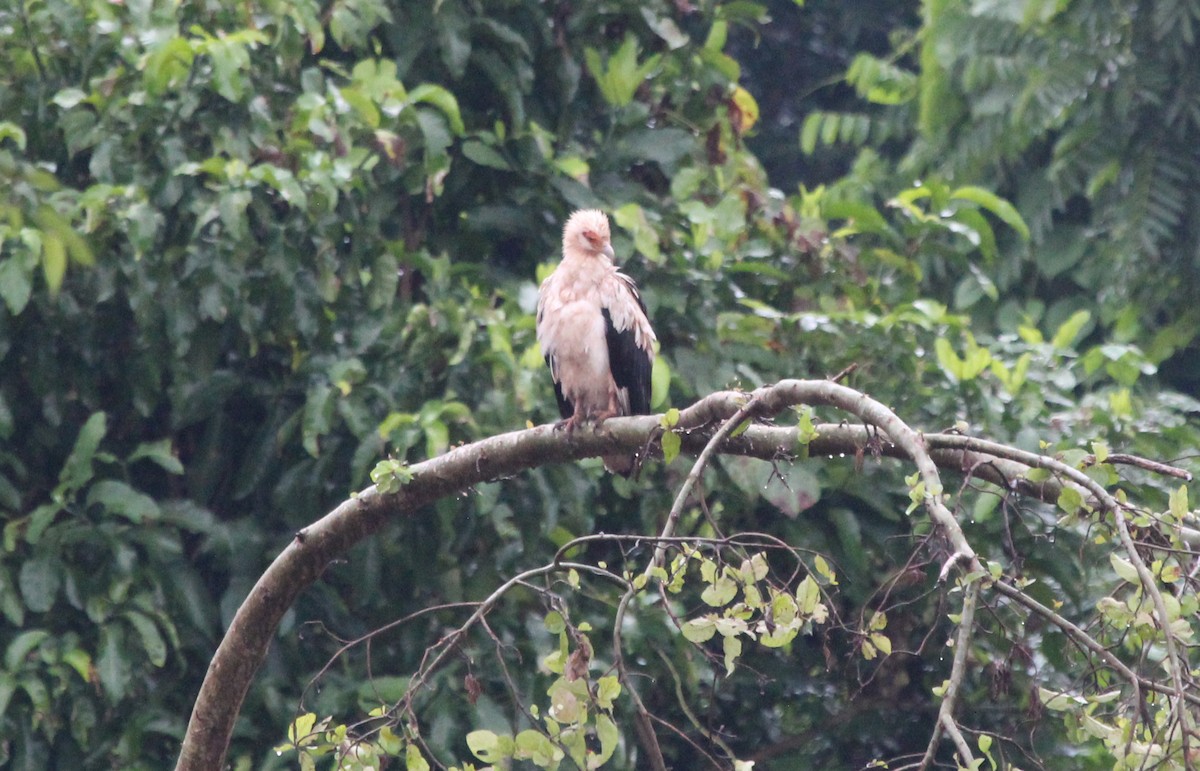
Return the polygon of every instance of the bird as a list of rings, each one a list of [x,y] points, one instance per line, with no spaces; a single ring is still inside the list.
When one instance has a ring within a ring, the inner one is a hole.
[[[636,283],[615,266],[608,216],[600,210],[578,210],[569,217],[563,229],[561,262],[539,287],[535,335],[549,367],[562,420],[555,427],[572,431],[584,421],[598,426],[609,417],[649,414],[655,337]],[[629,476],[637,465],[636,455],[605,455],[602,460],[609,472]]]

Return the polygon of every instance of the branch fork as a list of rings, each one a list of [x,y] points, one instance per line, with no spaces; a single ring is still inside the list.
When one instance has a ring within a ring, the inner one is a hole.
[[[645,575],[661,565],[684,507],[713,456],[720,452],[772,460],[794,454],[801,438],[797,428],[755,423],[735,436],[733,431],[748,419],[771,417],[796,404],[831,406],[856,416],[862,425],[822,424],[814,437],[805,437],[809,455],[857,455],[868,446],[883,455],[908,459],[916,466],[925,491],[921,503],[953,551],[939,572],[943,582],[956,570],[981,577],[966,582],[953,664],[934,732],[921,767],[931,764],[941,735],[949,736],[964,766],[974,761],[953,716],[974,627],[973,615],[983,584],[1047,619],[1110,666],[1138,692],[1165,688],[1136,674],[1084,632],[1003,581],[991,581],[943,498],[938,466],[968,473],[1024,495],[1054,502],[1064,486],[1085,491],[1098,508],[1113,516],[1124,548],[1160,618],[1169,618],[1155,578],[1138,553],[1120,505],[1107,491],[1080,471],[1055,460],[983,440],[954,434],[923,434],[910,428],[885,406],[862,393],[830,381],[786,380],[751,392],[718,391],[681,411],[674,429],[681,437],[682,450],[698,455],[667,516]],[[385,494],[370,486],[296,534],[260,578],[239,609],[214,656],[197,698],[176,767],[177,771],[205,771],[222,767],[236,717],[282,617],[302,591],[319,579],[327,564],[398,518],[417,516],[427,504],[485,482],[541,466],[622,451],[636,452],[661,436],[661,415],[607,419],[603,432],[579,431],[570,436],[547,425],[486,438],[410,467],[411,478],[395,492]],[[1168,691],[1186,742],[1193,725],[1186,706],[1200,703],[1183,682],[1185,662],[1169,629],[1163,629],[1172,684]],[[621,676],[638,709],[637,731],[653,766],[665,768],[650,718],[622,666]],[[1046,482],[1031,483],[1023,476],[1030,468],[1045,468],[1055,475]],[[557,561],[521,575],[507,584],[566,566]],[[619,606],[618,617],[626,613],[635,591],[630,582]],[[1200,531],[1181,527],[1180,536],[1190,544],[1200,543]],[[614,650],[620,663],[620,618],[614,628]],[[442,646],[440,657],[448,655],[454,644]],[[431,673],[438,661],[423,669]]]

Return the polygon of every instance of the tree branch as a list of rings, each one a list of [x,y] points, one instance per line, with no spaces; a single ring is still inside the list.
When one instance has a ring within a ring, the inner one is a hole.
[[[950,736],[958,751],[962,767],[972,768],[974,756],[957,726],[953,713],[958,693],[966,674],[966,665],[969,654],[970,642],[974,629],[974,616],[977,605],[980,581],[975,579],[965,587],[963,606],[959,622],[958,636],[955,642],[955,652],[950,676],[946,682],[939,710],[938,719],[919,768],[923,770],[932,764],[943,731]]]
[[[651,716],[645,706],[635,685],[632,681],[624,664],[622,640],[623,619],[638,588],[636,584],[630,584],[620,601],[614,618],[613,631],[613,653],[616,666],[622,682],[634,702],[637,731],[652,766],[657,771],[666,771],[666,765],[652,725]],[[751,416],[758,405],[758,397],[752,394],[735,413],[726,419],[707,442],[678,492],[659,535],[661,540],[672,537],[685,505],[712,457],[720,445],[738,425]],[[648,581],[656,567],[661,566],[667,549],[667,542],[660,540],[643,574],[643,578]]]
[[[412,466],[412,478],[398,491],[384,495],[371,486],[296,534],[260,578],[238,610],[212,660],[194,706],[176,767],[177,771],[205,771],[222,767],[233,727],[251,683],[266,654],[282,617],[303,590],[319,579],[327,565],[362,540],[399,518],[416,516],[425,505],[478,484],[540,466],[641,449],[660,429],[659,415],[606,420],[601,431],[582,429],[570,434],[545,426],[489,437]],[[756,417],[772,416],[795,404],[830,405],[849,412],[886,433],[884,438],[862,426],[822,425],[808,445],[800,445],[796,429],[756,424],[720,444],[719,452],[769,459],[790,458],[805,452],[814,455],[853,455],[867,446],[883,455],[913,458],[926,484],[924,502],[932,518],[950,541],[955,553],[943,568],[943,574],[961,559],[978,564],[956,521],[942,502],[936,467],[964,471],[1029,496],[1054,502],[1066,481],[1031,483],[1023,477],[1031,464],[1001,444],[964,442],[964,436],[916,433],[882,405],[855,390],[826,381],[789,380],[754,392],[761,410]],[[681,436],[683,451],[699,454],[711,439],[714,425],[735,415],[747,402],[746,393],[726,391],[711,394],[681,412],[675,429]]]

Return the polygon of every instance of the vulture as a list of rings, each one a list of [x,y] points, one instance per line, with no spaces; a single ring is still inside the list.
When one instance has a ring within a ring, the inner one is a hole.
[[[562,261],[540,286],[537,308],[536,335],[553,380],[562,421],[557,425],[572,431],[582,422],[589,421],[597,425],[610,417],[650,413],[651,376],[655,337],[635,282],[615,267],[608,217],[598,210],[580,210],[571,215],[565,224],[562,241]],[[604,465],[610,472],[628,476],[636,466],[637,455],[604,456]]]

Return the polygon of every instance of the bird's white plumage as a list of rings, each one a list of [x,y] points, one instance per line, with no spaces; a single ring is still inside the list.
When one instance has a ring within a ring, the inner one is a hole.
[[[579,421],[631,414],[631,404],[648,406],[649,370],[652,361],[655,336],[644,311],[635,283],[613,265],[608,217],[600,211],[587,210],[574,213],[563,229],[563,261],[540,287],[537,314],[537,338],[563,399],[571,405],[571,413],[563,415],[572,426]],[[645,392],[631,395],[631,386]]]

